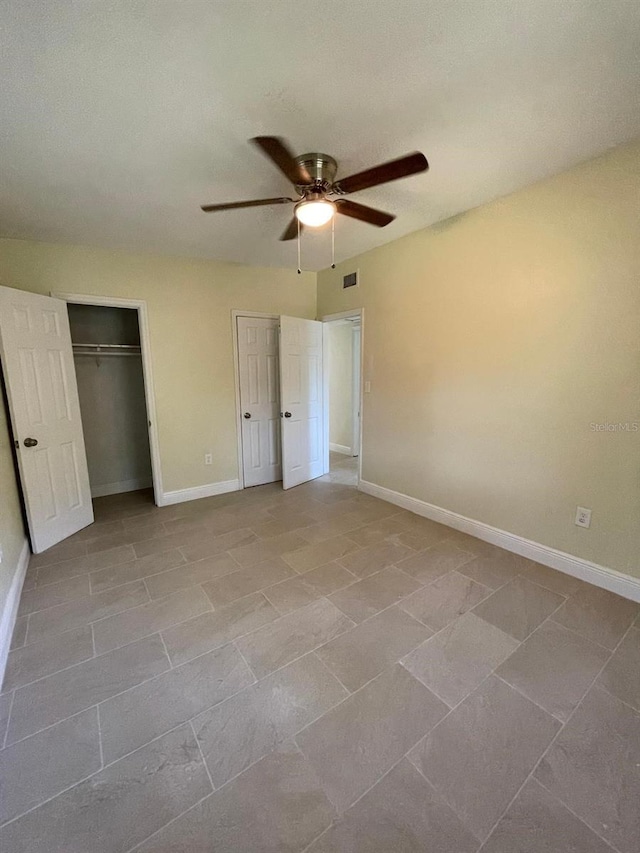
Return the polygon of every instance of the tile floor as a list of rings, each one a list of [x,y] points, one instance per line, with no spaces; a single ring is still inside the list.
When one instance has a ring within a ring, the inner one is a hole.
[[[636,853],[640,846],[640,631],[637,605],[355,491],[355,460],[336,458],[330,476],[285,493],[278,484],[165,508],[155,508],[147,492],[97,499],[95,524],[30,563],[0,704],[0,848],[8,853],[248,852],[513,853]]]

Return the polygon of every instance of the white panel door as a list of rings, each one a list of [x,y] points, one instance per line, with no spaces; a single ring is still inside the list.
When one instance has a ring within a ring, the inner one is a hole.
[[[322,386],[323,326],[320,322],[282,316],[280,320],[280,352],[282,431],[283,484],[284,490],[323,475],[323,433]]]
[[[280,430],[278,322],[278,318],[237,317],[237,321],[241,411],[242,419],[242,448],[244,481],[245,487],[254,486],[280,480],[282,476]]]
[[[93,512],[78,397],[67,309],[64,301],[0,286],[0,352],[22,487],[33,552],[39,553],[93,522]]]

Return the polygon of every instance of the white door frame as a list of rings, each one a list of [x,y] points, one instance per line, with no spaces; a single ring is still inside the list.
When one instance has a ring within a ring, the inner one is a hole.
[[[242,416],[240,390],[240,370],[238,348],[237,318],[241,317],[275,319],[279,320],[280,314],[257,312],[234,309],[231,312],[232,328],[232,341],[234,365],[234,377],[236,420],[237,452],[237,465],[239,488],[245,489],[243,461],[242,428]]]
[[[363,380],[364,326],[365,321],[364,308],[359,308],[322,316],[318,319],[325,324],[338,320],[347,319],[359,319],[360,327],[360,370],[359,397],[358,401],[360,414],[359,425],[359,450],[357,471],[359,484],[362,474],[362,448],[363,426],[363,390],[364,384]],[[323,392],[324,396],[323,417],[324,463],[324,473],[328,474],[330,469],[329,456],[329,389],[330,382],[329,371],[329,358],[323,358]],[[328,338],[329,330],[326,324],[323,329],[323,344],[325,353],[328,352]]]
[[[155,503],[158,507],[164,505],[164,495],[162,479],[161,462],[158,439],[152,362],[147,307],[146,301],[125,298],[63,292],[50,292],[51,296],[72,303],[109,307],[115,307],[133,309],[137,311],[140,338],[143,374],[147,415],[149,424],[149,437],[151,456],[152,477]]]

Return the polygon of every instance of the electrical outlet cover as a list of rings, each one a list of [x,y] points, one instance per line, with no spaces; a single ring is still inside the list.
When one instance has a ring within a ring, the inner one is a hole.
[[[586,528],[590,528],[591,516],[591,509],[586,508],[578,506],[576,511],[575,524],[582,527]]]

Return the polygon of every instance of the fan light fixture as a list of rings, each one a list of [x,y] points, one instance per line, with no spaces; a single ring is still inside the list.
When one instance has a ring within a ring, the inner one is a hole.
[[[335,213],[335,207],[334,203],[325,199],[323,200],[309,200],[298,203],[295,208],[295,216],[303,225],[311,227],[319,227],[329,222],[333,217]]]

